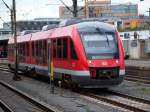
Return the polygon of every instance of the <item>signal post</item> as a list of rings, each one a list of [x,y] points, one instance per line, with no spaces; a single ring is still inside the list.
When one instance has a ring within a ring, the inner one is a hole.
[[[53,95],[54,93],[54,72],[53,61],[51,55],[51,51],[50,53],[51,47],[50,49],[51,45],[50,46],[51,43],[49,38],[48,41],[48,75],[50,78],[50,91]]]

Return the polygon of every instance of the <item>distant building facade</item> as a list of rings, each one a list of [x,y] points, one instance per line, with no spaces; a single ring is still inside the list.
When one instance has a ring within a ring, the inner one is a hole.
[[[99,17],[110,16],[111,14],[111,6],[110,8],[111,4],[111,0],[93,0],[95,1],[91,0],[87,0],[86,4],[85,5],[85,9],[86,7],[85,13],[86,17]]]
[[[111,5],[111,16],[123,18],[126,17],[134,17],[138,16],[138,5],[137,4],[133,4],[129,3],[127,4],[123,4],[115,5]]]
[[[21,20],[16,22],[17,27],[16,25],[17,32],[21,32],[25,30],[41,30],[43,26],[48,25],[55,24],[59,24],[60,20],[59,18],[35,18],[37,19],[26,21],[28,20]],[[10,21],[9,23],[4,23],[3,25],[3,29],[10,29],[10,27],[8,27],[8,25],[11,26],[10,23],[11,25]]]
[[[60,6],[59,9],[59,17],[64,19],[67,18],[73,18],[73,16],[72,12],[65,7],[64,6]],[[78,12],[77,11],[78,14],[78,18],[85,18],[85,7],[81,6],[78,6],[78,10],[77,8]],[[72,7],[68,7],[72,10],[74,9]]]
[[[110,15],[111,11],[111,6],[110,8],[111,2],[111,0],[97,0],[93,1],[89,0],[86,0],[85,6],[78,6],[78,18],[93,17],[98,17],[108,15]],[[73,16],[72,12],[65,7],[64,6],[60,6],[59,9],[59,17],[62,18],[73,18]],[[70,7],[68,7],[72,10],[74,8]]]
[[[85,5],[86,6],[80,6],[79,5],[78,10],[82,8],[84,10],[80,10],[78,13],[78,18],[91,17],[89,18],[94,17],[121,17],[119,18],[133,17],[138,16],[138,6],[139,5],[130,3],[124,4],[112,5],[111,2],[111,0],[86,0]],[[73,18],[73,16],[72,12],[69,11],[66,7],[62,6],[60,6],[59,9],[59,17],[62,18]],[[69,8],[72,9],[72,7]]]

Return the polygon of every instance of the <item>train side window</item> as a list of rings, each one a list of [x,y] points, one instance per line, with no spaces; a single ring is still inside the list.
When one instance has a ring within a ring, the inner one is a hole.
[[[57,52],[58,58],[62,58],[62,39],[60,38],[58,39],[57,40]]]
[[[20,54],[22,57],[23,53],[23,44],[21,42],[20,47]]]
[[[32,43],[32,55],[34,58],[35,49],[34,44],[34,40]]]
[[[18,57],[20,54],[20,43],[18,43]]]
[[[63,58],[66,59],[68,58],[68,38],[63,38]]]
[[[78,59],[77,56],[74,46],[73,42],[70,38],[70,51],[71,59],[73,59],[77,60]]]
[[[27,42],[26,45],[26,56],[29,56],[29,42]]]
[[[48,50],[47,41],[46,39],[44,44],[46,48],[45,51],[45,55],[46,59],[45,57],[45,62],[47,65],[47,61],[48,51],[47,53]]]
[[[25,56],[25,43],[23,43],[23,56]]]
[[[21,42],[20,45],[20,61],[22,61],[22,57],[23,55],[22,52],[23,54],[23,50],[22,47],[23,49],[22,45],[23,46]]]
[[[53,45],[53,57],[56,58],[56,45],[57,47],[56,43],[56,39],[53,39],[53,43],[52,41]]]
[[[10,56],[10,44],[8,44],[8,56]]]
[[[47,62],[47,41],[45,40],[43,40],[43,63],[46,64]]]
[[[39,56],[42,57],[42,49],[43,51],[42,46],[42,40],[40,40],[39,43]]]
[[[18,54],[20,60],[21,52],[21,43],[18,43]]]
[[[10,56],[12,56],[12,44],[10,44]]]
[[[36,46],[36,56],[38,56],[38,41],[35,42]]]

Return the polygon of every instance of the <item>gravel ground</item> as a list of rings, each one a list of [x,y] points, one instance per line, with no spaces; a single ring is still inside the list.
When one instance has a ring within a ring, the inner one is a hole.
[[[118,92],[124,93],[129,95],[134,96],[141,98],[143,98],[149,100],[150,100],[150,85],[149,84],[145,84],[141,83],[128,81],[124,80],[124,82],[118,86],[111,88],[111,90],[120,91]]]
[[[2,108],[0,108],[0,112],[4,112]]]
[[[129,111],[124,109],[116,107],[106,103],[98,101],[98,102],[91,101],[90,99],[84,97],[83,99],[82,95],[77,94],[69,90],[65,90],[60,88],[55,87],[55,94],[50,94],[50,85],[47,83],[36,80],[34,80],[30,78],[24,77],[22,76],[23,81],[13,82],[12,79],[12,75],[9,74],[11,73],[2,73],[1,71],[0,76],[1,74],[0,80],[2,80],[7,81],[7,82],[12,84],[19,89],[25,92],[26,92],[31,95],[51,105],[64,112],[116,112]]]
[[[1,85],[0,86],[1,91],[0,94],[0,99],[6,103],[13,111],[18,112],[45,112],[43,111],[36,106],[31,104],[27,101],[21,97],[19,96],[15,93]]]

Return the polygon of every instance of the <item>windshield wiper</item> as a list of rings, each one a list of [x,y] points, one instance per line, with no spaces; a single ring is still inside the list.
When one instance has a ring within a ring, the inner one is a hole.
[[[109,46],[110,46],[108,37],[105,31],[103,31],[99,28],[96,28],[96,30],[105,35],[108,45]]]

